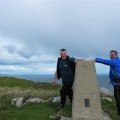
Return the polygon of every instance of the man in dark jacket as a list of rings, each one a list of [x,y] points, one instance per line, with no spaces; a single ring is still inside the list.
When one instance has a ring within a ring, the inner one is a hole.
[[[70,103],[72,103],[73,92],[72,87],[74,81],[75,69],[75,58],[71,57],[68,56],[67,51],[66,49],[61,49],[60,52],[60,58],[58,58],[57,64],[57,68],[56,72],[53,82],[55,84],[57,83],[55,82],[61,78],[62,80],[62,87],[60,91],[61,100],[60,105],[61,103],[61,107],[64,107],[66,102],[66,99],[67,95],[70,100]]]
[[[110,56],[111,60],[109,60],[98,58],[95,59],[96,62],[101,63],[107,65],[111,66],[110,67],[109,76],[112,84],[114,88],[114,95],[116,102],[117,109],[118,111],[119,116],[120,114],[120,59],[119,59],[117,51],[113,50],[110,51]]]

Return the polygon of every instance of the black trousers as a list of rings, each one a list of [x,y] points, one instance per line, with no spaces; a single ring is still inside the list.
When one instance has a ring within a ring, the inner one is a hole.
[[[61,104],[63,107],[65,105],[67,96],[68,96],[68,97],[70,101],[70,103],[72,103],[73,93],[72,87],[73,83],[74,82],[67,82],[64,84],[63,85],[60,91],[61,101],[60,105]]]
[[[119,114],[120,114],[120,85],[115,85],[114,88],[114,95],[116,102],[117,109]]]

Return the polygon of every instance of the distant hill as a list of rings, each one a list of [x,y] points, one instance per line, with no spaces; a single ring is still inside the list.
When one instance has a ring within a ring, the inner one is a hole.
[[[13,77],[11,76],[15,77],[27,80],[30,80],[36,82],[42,82],[51,83],[54,75],[50,74],[52,75],[45,74],[47,75],[32,74],[28,74],[14,75],[3,74],[1,75],[0,76],[4,76],[8,77],[6,76]],[[100,87],[106,88],[112,91],[113,91],[112,85],[110,83],[109,76],[107,75],[97,75],[98,82]],[[59,80],[58,83],[61,84],[61,80]]]

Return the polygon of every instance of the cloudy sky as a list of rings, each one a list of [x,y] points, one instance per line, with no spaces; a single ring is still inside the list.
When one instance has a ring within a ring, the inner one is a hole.
[[[96,57],[101,57],[109,59],[109,51],[112,49],[116,49],[119,53],[120,51],[120,0],[0,0],[0,74],[21,74],[25,73],[32,74],[52,74],[55,72],[56,64],[57,57],[59,56],[59,52],[60,48],[66,48],[70,56],[73,56],[77,58],[92,59]],[[96,64],[97,72],[101,74],[102,73],[108,73],[109,67],[100,64]]]

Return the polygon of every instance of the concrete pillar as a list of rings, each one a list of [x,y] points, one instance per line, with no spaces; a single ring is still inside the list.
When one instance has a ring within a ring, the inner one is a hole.
[[[72,113],[72,120],[102,120],[102,111],[101,107],[100,94],[98,84],[96,78],[96,74],[95,65],[94,61],[81,60],[77,60],[76,65],[75,82],[74,80],[73,90],[74,94],[73,96]]]

